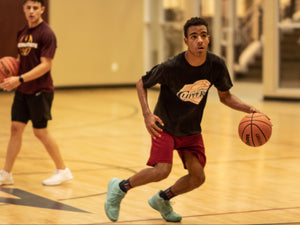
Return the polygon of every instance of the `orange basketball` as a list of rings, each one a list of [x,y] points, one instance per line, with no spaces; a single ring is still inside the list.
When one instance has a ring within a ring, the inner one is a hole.
[[[19,69],[19,63],[16,58],[8,56],[4,57],[3,56],[0,60],[0,83],[3,82],[4,79],[11,76],[15,76],[18,75]]]
[[[239,124],[238,131],[240,137],[243,142],[250,146],[256,147],[264,144],[270,139],[272,131],[272,125],[270,121],[267,116],[261,113],[251,113],[243,117]]]

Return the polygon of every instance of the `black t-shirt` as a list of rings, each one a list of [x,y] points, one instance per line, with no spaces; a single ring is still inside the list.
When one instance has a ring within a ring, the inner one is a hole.
[[[185,58],[184,53],[186,52],[183,52],[154,67],[142,77],[144,88],[149,88],[157,84],[160,84],[160,94],[154,112],[154,114],[161,118],[164,124],[163,130],[176,136],[187,136],[201,133],[201,122],[204,108],[206,104],[208,91],[213,84],[219,91],[228,91],[232,86],[232,84],[228,70],[223,59],[210,52],[207,53],[207,58],[204,64],[198,67],[194,67],[189,64]]]

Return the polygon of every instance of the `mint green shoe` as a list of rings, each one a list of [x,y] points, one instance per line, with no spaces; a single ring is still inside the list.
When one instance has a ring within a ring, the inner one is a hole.
[[[156,210],[159,211],[162,216],[166,221],[171,222],[180,222],[182,218],[180,215],[173,211],[173,209],[168,200],[165,200],[159,196],[159,191],[158,193],[154,195],[155,196],[149,198],[148,202],[151,207]]]
[[[107,195],[105,201],[105,211],[107,216],[110,220],[114,222],[118,220],[120,208],[120,204],[126,193],[124,192],[120,189],[119,184],[122,180],[117,178],[112,178],[114,179],[111,179],[108,185]]]

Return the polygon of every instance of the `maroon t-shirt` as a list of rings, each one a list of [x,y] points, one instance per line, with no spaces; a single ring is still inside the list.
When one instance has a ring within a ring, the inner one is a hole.
[[[20,67],[19,74],[25,73],[29,71],[41,63],[40,58],[43,57],[54,58],[55,52],[57,47],[55,34],[46,22],[42,22],[37,26],[33,28],[29,28],[27,25],[20,30],[17,35],[18,46],[18,52],[20,56]],[[40,91],[47,92],[53,92],[54,90],[53,81],[51,75],[51,71],[48,71],[47,73],[40,77],[34,80],[22,84],[16,89],[19,91],[26,94],[33,94]]]

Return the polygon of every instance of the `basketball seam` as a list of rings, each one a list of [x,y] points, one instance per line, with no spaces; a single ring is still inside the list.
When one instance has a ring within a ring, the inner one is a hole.
[[[266,141],[268,140],[268,139],[264,133],[263,131],[258,125],[254,124],[254,126],[256,126],[263,135]]]
[[[10,74],[14,68],[13,67],[12,63],[10,59],[7,59],[7,65],[9,72]]]
[[[252,124],[249,124],[245,126],[242,132],[242,137],[241,135],[242,139],[244,137],[244,133],[247,127],[251,125]],[[249,143],[249,146],[251,146],[251,143]],[[251,135],[252,137],[252,134]],[[249,139],[249,141],[250,141],[250,140]],[[245,143],[246,143],[246,142],[245,141]]]
[[[254,142],[253,135],[252,123],[254,114],[252,114],[251,117],[251,124],[250,122],[251,128],[251,135],[252,143],[254,147],[256,146]]]
[[[255,122],[260,122],[270,127],[271,127],[273,126],[269,123],[265,121],[261,120],[252,120]]]

